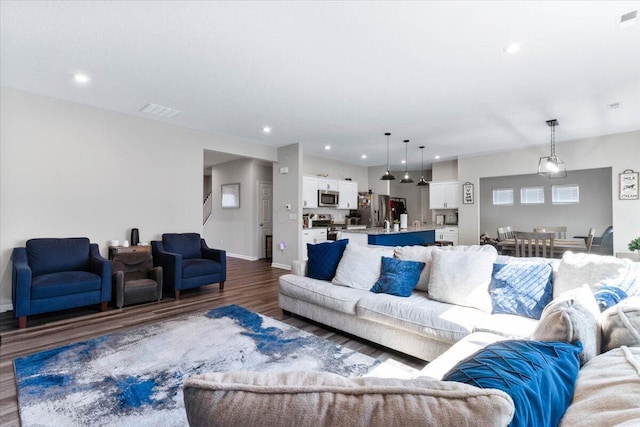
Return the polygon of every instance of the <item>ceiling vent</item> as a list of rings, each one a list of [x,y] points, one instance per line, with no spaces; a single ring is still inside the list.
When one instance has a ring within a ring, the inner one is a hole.
[[[164,118],[171,119],[175,118],[177,116],[182,113],[182,111],[164,106],[159,105],[150,103],[143,107],[140,111],[144,113]]]
[[[620,18],[619,22],[620,28],[624,29],[635,25],[637,20],[637,15],[638,11],[636,10],[635,10],[622,15]]]

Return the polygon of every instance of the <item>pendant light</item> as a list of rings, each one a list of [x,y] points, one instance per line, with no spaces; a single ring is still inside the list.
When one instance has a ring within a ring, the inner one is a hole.
[[[414,181],[410,177],[408,173],[408,146],[409,140],[404,140],[405,146],[405,174],[400,183],[413,183]]]
[[[387,166],[386,173],[379,179],[384,180],[395,180],[395,178],[391,173],[389,169],[389,137],[391,134],[387,132],[385,134],[387,138]]]
[[[551,129],[551,152],[549,156],[539,157],[538,174],[546,177],[550,179],[565,178],[567,175],[565,163],[555,155],[555,127],[558,126],[558,121],[555,119],[545,121]]]
[[[429,184],[425,181],[424,176],[423,156],[425,146],[420,146],[421,154],[421,177],[417,184],[415,185],[420,186],[426,186]]]

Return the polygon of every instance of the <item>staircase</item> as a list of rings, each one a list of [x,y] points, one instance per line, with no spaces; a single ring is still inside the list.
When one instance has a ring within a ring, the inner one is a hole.
[[[203,225],[204,225],[209,221],[212,216],[212,193],[209,193],[205,199],[203,203]]]

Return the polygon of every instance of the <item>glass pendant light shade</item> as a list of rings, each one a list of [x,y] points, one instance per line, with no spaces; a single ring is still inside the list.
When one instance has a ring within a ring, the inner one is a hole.
[[[425,146],[420,146],[421,154],[421,177],[417,184],[415,185],[420,186],[426,186],[429,184],[425,181],[424,176],[423,156]]]
[[[399,182],[402,183],[413,183],[414,181],[410,177],[408,173],[408,146],[409,140],[404,140],[405,146],[405,173],[403,179]]]
[[[386,173],[379,179],[384,180],[395,180],[395,177],[391,174],[389,166],[389,137],[391,134],[387,132],[385,135],[387,138],[387,164]]]
[[[547,120],[546,122],[549,127],[551,127],[551,152],[549,156],[544,156],[539,158],[538,170],[537,173],[550,179],[567,178],[566,164],[561,159],[556,156],[555,149],[555,128],[558,124],[557,119]]]

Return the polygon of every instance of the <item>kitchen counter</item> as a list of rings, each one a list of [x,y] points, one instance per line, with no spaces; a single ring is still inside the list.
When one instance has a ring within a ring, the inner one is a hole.
[[[386,230],[382,227],[378,227],[365,229],[347,230],[342,231],[343,237],[352,240],[356,243],[373,245],[392,246],[423,245],[435,243],[435,230],[441,228],[440,226],[424,226],[419,228],[413,228],[401,229],[398,231]]]

